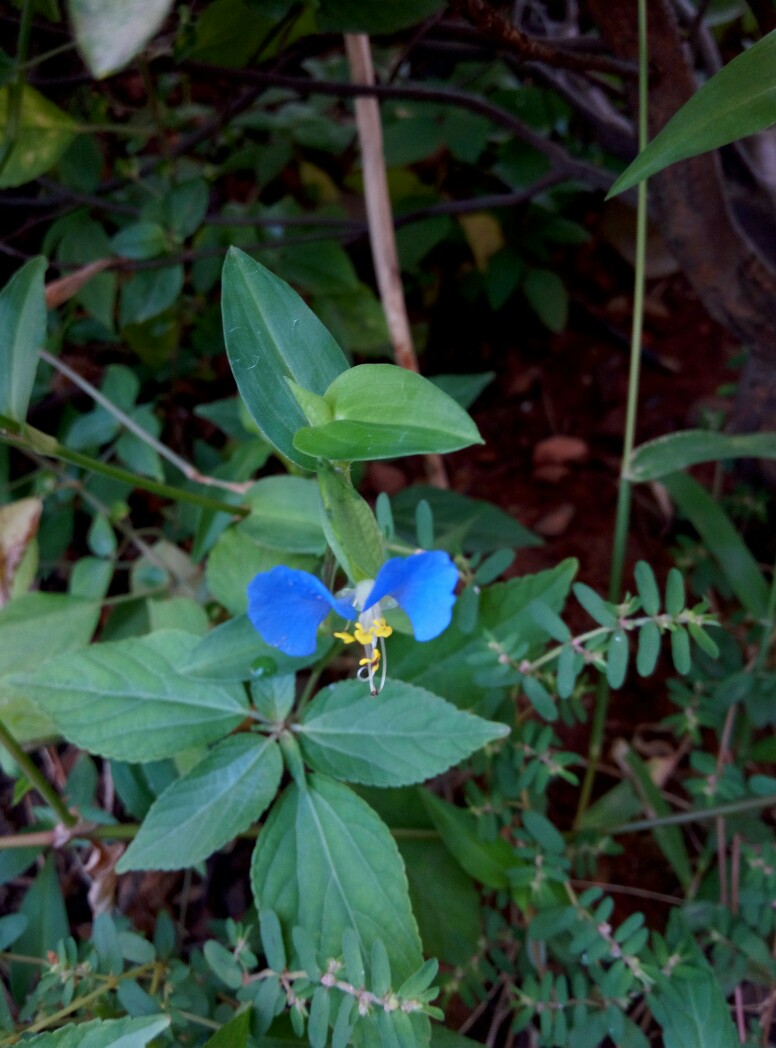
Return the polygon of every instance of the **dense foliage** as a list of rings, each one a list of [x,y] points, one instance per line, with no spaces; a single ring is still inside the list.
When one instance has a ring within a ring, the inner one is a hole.
[[[724,461],[776,458],[775,436],[738,427],[685,430],[634,447],[644,275],[647,176],[671,179],[672,164],[769,126],[773,43],[765,4],[676,4],[700,56],[753,45],[708,82],[618,182],[616,192],[640,186],[631,378],[610,586],[605,595],[581,581],[573,558],[531,575],[514,570],[515,553],[542,541],[499,506],[448,489],[444,456],[483,443],[470,409],[496,378],[466,345],[440,357],[428,317],[452,286],[482,329],[562,332],[570,314],[563,259],[589,237],[580,217],[599,202],[636,148],[629,106],[641,84],[640,144],[646,142],[647,4],[630,5],[640,62],[616,50],[606,22],[572,4],[322,0],[23,0],[0,8],[0,210],[6,216],[0,318],[0,732],[6,800],[0,844],[0,1045],[99,1048],[175,1044],[230,1048],[512,1045],[644,1046],[769,1045],[776,998],[776,847],[769,815],[776,801],[772,645],[776,587],[745,543],[724,491]],[[651,485],[684,518],[679,571],[638,562],[623,583],[630,495]],[[608,710],[639,676],[672,710],[657,723],[661,751],[606,737]],[[429,481],[367,499],[361,485],[374,463],[409,456]],[[688,470],[711,461],[718,471],[713,495]],[[639,877],[648,865],[664,867],[660,891]]]

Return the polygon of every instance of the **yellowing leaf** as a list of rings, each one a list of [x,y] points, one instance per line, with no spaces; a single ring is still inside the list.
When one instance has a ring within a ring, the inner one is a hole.
[[[0,172],[0,188],[16,187],[32,180],[49,170],[59,159],[71,143],[77,131],[77,125],[68,115],[33,88],[25,86],[23,90],[19,126],[8,162]],[[9,88],[5,87],[0,92],[0,127],[3,135],[7,132],[9,117]]]
[[[460,216],[458,220],[463,230],[479,271],[486,271],[489,258],[505,246],[505,242],[501,225],[493,215],[483,212]]]

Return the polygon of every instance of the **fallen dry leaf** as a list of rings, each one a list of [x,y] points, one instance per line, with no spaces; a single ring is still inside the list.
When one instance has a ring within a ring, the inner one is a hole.
[[[536,443],[533,452],[533,461],[535,466],[554,464],[563,464],[585,461],[589,454],[588,443],[581,438],[561,435],[554,435]]]
[[[28,497],[0,507],[0,606],[5,605],[10,598],[15,573],[29,544],[36,535],[43,504],[38,497]]]
[[[94,261],[83,266],[64,277],[49,283],[45,287],[45,297],[46,307],[50,309],[60,305],[72,298],[87,283],[95,276],[113,264],[113,260],[107,258]]]
[[[571,503],[564,503],[545,514],[532,525],[532,530],[544,537],[550,538],[559,536],[568,528],[576,512],[575,506]]]

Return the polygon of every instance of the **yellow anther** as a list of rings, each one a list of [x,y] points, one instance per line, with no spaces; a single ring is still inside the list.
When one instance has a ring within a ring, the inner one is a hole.
[[[371,629],[372,633],[377,637],[386,638],[392,635],[393,631],[392,627],[389,626],[384,618],[378,618],[373,622]]]
[[[376,667],[379,663],[381,657],[379,649],[375,649],[371,656],[362,658],[359,662],[359,666],[372,666]]]
[[[350,644],[354,643],[356,638],[352,634],[342,631],[344,632],[335,632],[332,636],[341,640],[346,644]]]
[[[372,629],[364,630],[361,624],[357,624],[354,630],[354,635],[357,642],[364,646],[374,645],[375,635]]]

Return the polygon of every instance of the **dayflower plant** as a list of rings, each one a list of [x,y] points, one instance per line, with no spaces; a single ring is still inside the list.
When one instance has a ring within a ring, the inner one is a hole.
[[[357,676],[369,682],[371,693],[377,695],[385,680],[385,639],[393,632],[385,618],[385,611],[398,606],[408,615],[417,641],[428,641],[439,635],[451,622],[458,571],[449,555],[442,551],[418,552],[406,558],[391,558],[384,563],[374,580],[366,579],[333,595],[316,576],[307,572],[279,566],[255,576],[248,586],[248,616],[266,643],[291,656],[309,656],[315,651],[317,630],[332,609],[354,627],[333,634],[346,643],[358,643],[365,649]],[[375,675],[380,671],[380,686],[376,686]]]

